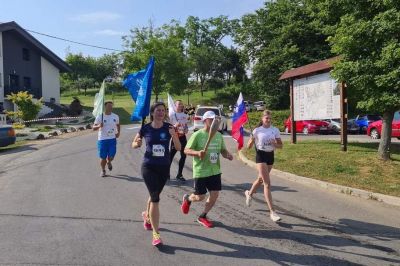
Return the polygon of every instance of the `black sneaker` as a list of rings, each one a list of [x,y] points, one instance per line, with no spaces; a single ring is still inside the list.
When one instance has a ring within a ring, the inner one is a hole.
[[[107,162],[107,164],[109,171],[112,171],[113,167],[111,163],[112,162]]]
[[[187,180],[181,175],[179,176],[178,176],[175,178],[179,181],[185,182]]]

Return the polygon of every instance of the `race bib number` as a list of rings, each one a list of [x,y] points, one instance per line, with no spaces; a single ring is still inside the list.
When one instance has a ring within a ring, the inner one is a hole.
[[[162,145],[156,144],[158,145],[153,145],[152,148],[152,155],[155,157],[163,157],[165,153],[165,149],[163,145]]]
[[[218,153],[210,153],[210,162],[214,164],[217,163],[218,159]]]

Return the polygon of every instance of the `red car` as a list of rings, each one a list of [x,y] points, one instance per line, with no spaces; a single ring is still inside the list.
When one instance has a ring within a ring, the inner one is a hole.
[[[380,139],[381,135],[382,127],[382,120],[379,120],[372,123],[370,123],[367,129],[367,135],[371,137],[373,139]],[[395,112],[394,118],[392,122],[392,137],[398,137],[396,138],[400,139],[400,111],[396,111],[398,112]]]
[[[296,132],[299,133],[309,134],[310,133],[328,133],[329,131],[329,123],[324,121],[316,120],[302,120],[300,121],[296,121]],[[285,133],[287,133],[291,132],[291,117],[287,118],[289,119],[286,119],[284,124],[285,128]]]

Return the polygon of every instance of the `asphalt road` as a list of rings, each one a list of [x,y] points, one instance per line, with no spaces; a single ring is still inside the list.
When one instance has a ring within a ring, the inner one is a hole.
[[[128,126],[123,128],[121,137],[118,143],[118,152],[112,175],[101,179],[96,152],[96,134],[92,133],[49,143],[40,147],[32,146],[0,156],[0,265],[26,264],[43,265],[275,265],[400,265],[400,208],[390,206],[371,200],[364,200],[272,177],[273,196],[278,212],[283,219],[281,223],[275,224],[269,218],[269,213],[260,193],[256,195],[252,207],[247,208],[244,203],[244,190],[248,188],[256,175],[256,171],[237,160],[231,161],[223,160],[222,166],[224,187],[216,206],[208,215],[215,222],[217,227],[210,229],[204,228],[195,222],[196,217],[202,210],[203,204],[194,204],[188,216],[179,212],[182,194],[192,191],[192,180],[182,184],[171,179],[161,196],[161,235],[166,245],[159,249],[151,247],[151,232],[144,231],[140,215],[147,198],[147,191],[140,176],[140,166],[144,151],[130,149],[130,142],[137,129]],[[184,176],[191,177],[191,159],[185,165]],[[226,141],[230,150],[234,151],[235,143],[227,136]],[[176,161],[171,170],[171,176],[176,175]]]

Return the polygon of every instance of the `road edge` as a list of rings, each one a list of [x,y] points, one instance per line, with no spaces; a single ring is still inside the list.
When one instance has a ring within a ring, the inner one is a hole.
[[[286,179],[299,183],[311,186],[317,186],[326,189],[330,191],[341,193],[346,195],[353,196],[368,200],[373,200],[400,207],[400,197],[391,196],[350,187],[334,184],[306,177],[300,176],[290,173],[282,171],[276,169],[272,169],[271,174]],[[252,161],[245,156],[241,150],[238,153],[239,159],[244,163],[253,168],[256,168],[256,162]]]

